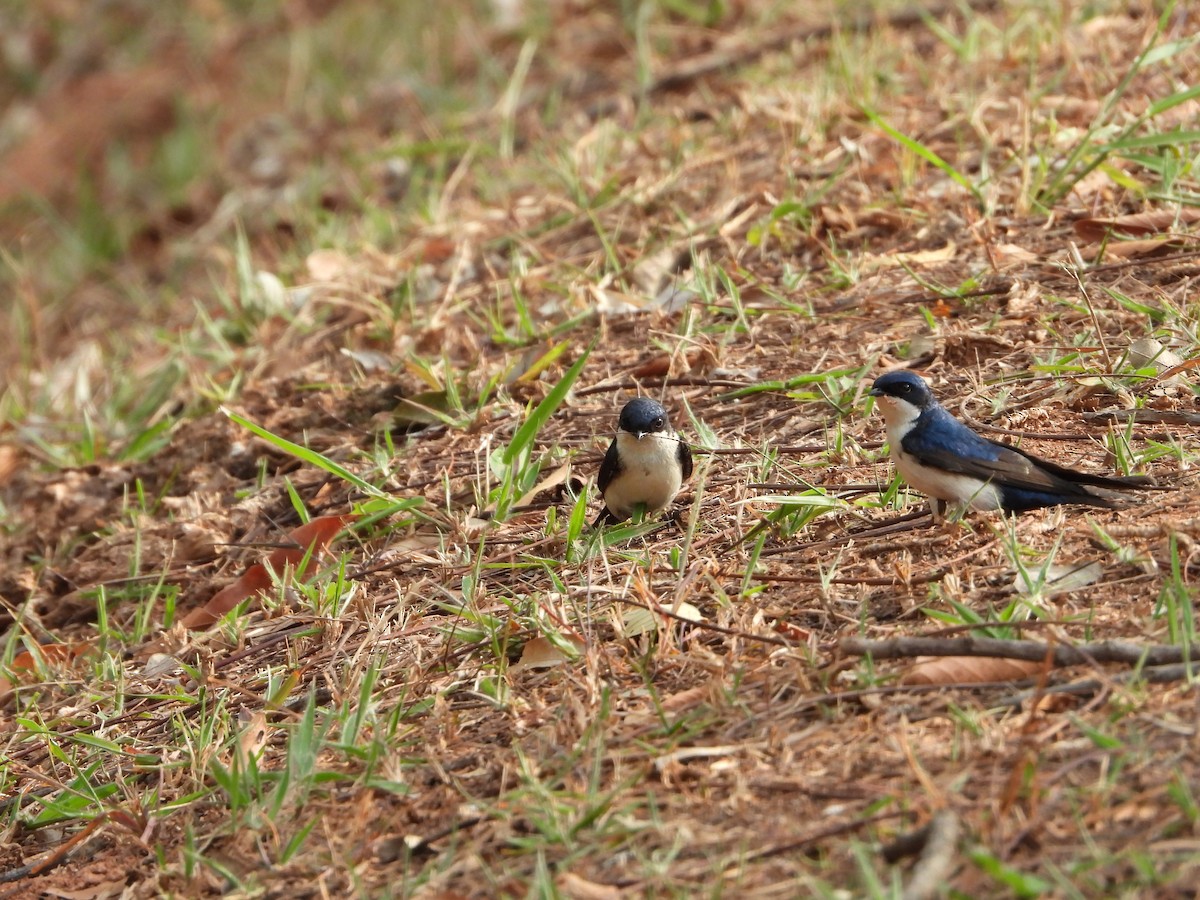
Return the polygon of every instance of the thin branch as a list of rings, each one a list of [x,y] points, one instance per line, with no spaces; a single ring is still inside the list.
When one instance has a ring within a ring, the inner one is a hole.
[[[1074,646],[1022,640],[1007,640],[978,637],[954,639],[919,637],[903,637],[884,640],[871,640],[855,637],[841,640],[837,646],[845,654],[856,656],[870,655],[876,659],[927,656],[961,656],[1002,658],[1039,662],[1049,658],[1054,667],[1101,663],[1121,663],[1129,665],[1156,666],[1185,663],[1200,656],[1200,644],[1188,646],[1146,645],[1123,641],[1109,641],[1089,643]]]

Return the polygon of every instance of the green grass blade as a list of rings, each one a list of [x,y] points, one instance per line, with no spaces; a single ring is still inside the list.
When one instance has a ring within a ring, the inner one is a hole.
[[[344,467],[316,451],[288,440],[269,431],[224,407],[220,410],[233,421],[282,451],[348,482],[368,494],[378,498],[392,500],[391,496]]]
[[[517,431],[509,445],[505,448],[502,459],[505,464],[510,465],[531,445],[539,429],[552,415],[565,398],[583,369],[596,342],[594,338],[576,361],[527,418]]]
[[[971,194],[982,209],[984,205],[983,199],[977,187],[967,178],[947,161],[935,152],[904,134],[881,118],[874,110],[864,107],[863,111],[870,121],[903,146],[945,174]]]

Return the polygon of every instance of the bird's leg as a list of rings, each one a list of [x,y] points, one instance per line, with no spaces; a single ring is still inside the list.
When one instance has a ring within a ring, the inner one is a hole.
[[[932,516],[935,523],[944,525],[947,521],[946,511],[947,513],[948,502],[941,499],[931,497],[929,499]]]
[[[930,498],[930,506],[934,523],[946,531],[951,532],[955,531],[961,526],[970,506],[941,499]]]

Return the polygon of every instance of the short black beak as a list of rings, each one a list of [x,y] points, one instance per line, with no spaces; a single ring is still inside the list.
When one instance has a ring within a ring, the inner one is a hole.
[[[869,392],[869,396],[876,397],[883,396],[883,391],[877,388],[872,388]]]

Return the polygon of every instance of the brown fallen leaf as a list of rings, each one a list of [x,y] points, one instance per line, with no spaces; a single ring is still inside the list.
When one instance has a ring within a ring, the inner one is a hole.
[[[36,653],[47,665],[55,665],[72,661],[94,646],[90,641],[38,645]],[[16,680],[37,670],[37,661],[34,650],[26,650],[15,655],[9,666],[13,679],[0,674],[0,705],[7,700],[14,686]]]
[[[1108,259],[1145,259],[1178,253],[1196,245],[1200,239],[1184,236],[1165,236],[1135,240],[1124,240],[1111,242],[1105,246],[1104,253]]]
[[[247,771],[251,760],[257,763],[261,753],[271,737],[271,731],[266,719],[266,713],[262,710],[258,710],[250,716],[236,742],[234,746],[238,761],[243,771]]]
[[[309,275],[314,281],[323,282],[334,282],[342,279],[354,272],[355,263],[348,255],[341,251],[330,249],[320,249],[309,254],[305,261],[305,265]]]
[[[538,495],[545,493],[565,483],[571,469],[570,463],[566,462],[545,475],[528,491],[518,499],[514,506],[521,507],[530,505]],[[492,504],[487,508],[492,512]]]
[[[657,631],[660,625],[674,625],[676,620],[644,607],[637,606],[628,608],[621,617],[621,631],[624,637],[633,637],[650,632]],[[661,609],[674,613],[678,617],[694,622],[703,622],[705,617],[698,608],[688,602],[680,602],[674,605],[664,604]]]
[[[1077,220],[1074,224],[1076,234],[1083,240],[1097,243],[1113,236],[1141,236],[1158,235],[1177,230],[1181,227],[1200,221],[1200,209],[1188,207],[1177,210],[1162,210],[1111,217],[1090,217]]]
[[[660,354],[630,369],[628,374],[636,378],[662,377],[672,374],[680,375],[690,373],[702,374],[714,368],[717,361],[710,348],[703,347],[692,350],[682,356],[666,354]]]
[[[307,555],[314,559],[348,525],[360,517],[356,514],[318,517],[290,532],[286,539],[292,546],[280,547],[272,552],[264,562],[251,565],[241,577],[217,593],[203,606],[192,611],[181,622],[186,629],[208,628],[244,600],[270,588],[273,583],[272,572],[281,574],[288,565],[296,569],[296,577],[304,577],[305,571],[298,569]]]
[[[627,896],[626,892],[620,888],[591,881],[568,871],[558,877],[558,886],[565,896],[573,900],[618,900],[622,896]]]
[[[941,247],[926,250],[877,254],[865,254],[862,260],[863,271],[874,272],[899,267],[918,267],[951,261],[957,253],[957,244],[953,241],[949,241]]]
[[[812,635],[811,631],[793,623],[781,619],[774,622],[774,631],[790,640],[798,642],[805,643],[811,639]]]
[[[539,635],[531,639],[525,643],[520,659],[510,667],[509,671],[513,672],[525,669],[551,668],[562,664],[569,659],[566,653],[546,637]],[[574,635],[565,635],[580,654],[586,648],[586,643],[581,637]]]
[[[93,883],[78,889],[68,889],[54,886],[42,887],[38,890],[44,897],[56,900],[109,900],[121,897],[126,888],[124,878]]]
[[[902,684],[936,684],[998,682],[1022,679],[1036,674],[1043,667],[1040,661],[1019,660],[989,657],[947,656],[918,658],[914,665],[901,679]]]

